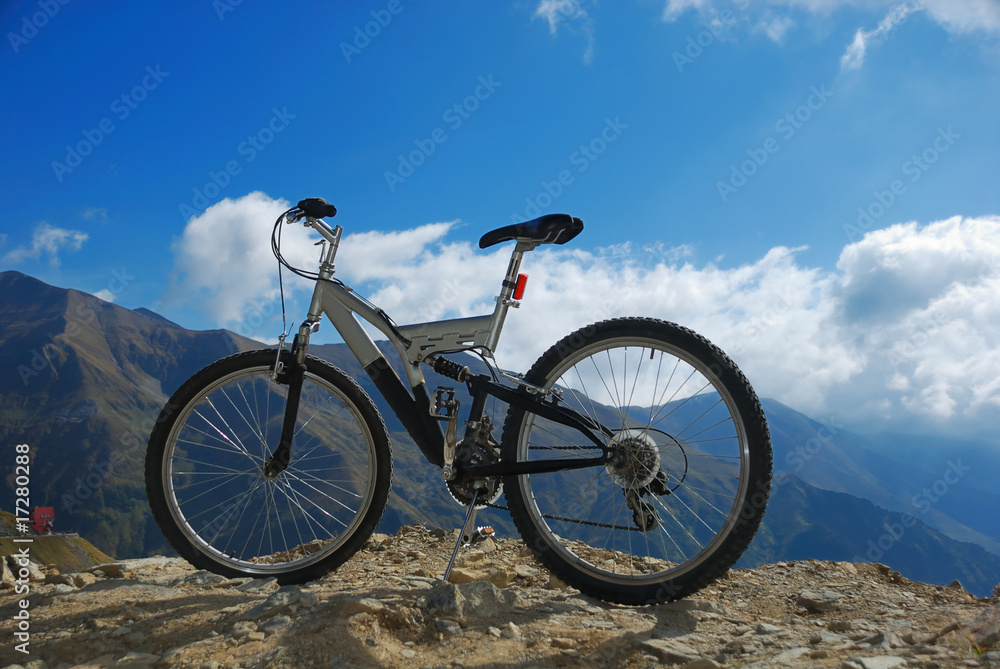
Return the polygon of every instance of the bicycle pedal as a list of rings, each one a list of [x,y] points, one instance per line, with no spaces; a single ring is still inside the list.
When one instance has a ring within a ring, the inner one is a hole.
[[[433,417],[444,420],[456,417],[459,407],[459,401],[455,400],[455,392],[453,388],[441,386],[436,389],[434,396],[434,401],[430,412]],[[444,413],[440,413],[443,409]]]
[[[491,538],[495,535],[495,530],[490,526],[482,526],[476,528],[475,532],[472,533],[469,543],[473,545],[486,540],[486,539]]]

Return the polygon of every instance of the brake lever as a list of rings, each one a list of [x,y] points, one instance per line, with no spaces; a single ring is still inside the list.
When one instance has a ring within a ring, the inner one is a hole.
[[[296,223],[307,217],[306,216],[305,213],[298,209],[297,211],[289,213],[285,215],[285,224],[292,224]]]

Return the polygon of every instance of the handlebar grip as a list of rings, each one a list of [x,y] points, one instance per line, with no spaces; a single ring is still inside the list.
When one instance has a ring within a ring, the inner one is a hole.
[[[298,202],[297,206],[307,217],[316,218],[332,217],[336,215],[337,211],[335,206],[327,203],[325,199],[321,198],[308,198]]]

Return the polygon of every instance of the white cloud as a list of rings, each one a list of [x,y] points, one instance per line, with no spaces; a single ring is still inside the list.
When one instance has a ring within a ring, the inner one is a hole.
[[[779,43],[782,41],[787,32],[795,26],[795,21],[789,17],[785,16],[783,17],[767,17],[761,20],[758,26],[758,30],[762,31],[774,42]]]
[[[929,18],[953,34],[981,33],[995,36],[1000,34],[1000,3],[995,0],[889,0],[769,0],[765,2],[746,0],[667,0],[662,15],[664,21],[673,22],[689,11],[695,11],[704,18],[717,16],[723,10],[733,11],[737,20],[746,23],[751,30],[762,31],[775,41],[780,41],[795,24],[792,16],[797,12],[811,13],[824,17],[842,9],[849,8],[887,13],[877,27],[870,32],[860,28],[842,58],[842,68],[849,69],[860,66],[868,48],[875,41],[882,39],[908,15],[923,10]]]
[[[103,224],[108,222],[108,212],[106,208],[100,207],[88,207],[81,212],[81,216],[87,221],[96,220]]]
[[[690,249],[627,244],[591,251],[546,245],[526,255],[521,271],[530,276],[522,308],[509,312],[497,357],[503,367],[523,371],[548,347],[570,331],[602,319],[637,314],[674,321],[700,332],[729,353],[745,371],[760,395],[774,398],[813,415],[886,429],[946,423],[951,430],[968,433],[991,430],[1000,404],[1000,217],[955,218],[924,225],[906,223],[871,232],[843,249],[835,271],[801,266],[797,249],[777,247],[755,262],[732,268],[692,263]],[[472,240],[447,241],[461,229],[455,221],[392,232],[345,233],[337,259],[337,274],[402,324],[492,312],[511,248],[509,244],[481,252]],[[177,246],[177,278],[172,297],[199,304],[223,326],[246,323],[246,310],[278,296],[275,266],[268,243],[272,220],[289,205],[256,192],[236,201],[224,201],[190,222]],[[316,261],[315,233],[286,228],[285,253],[310,270]],[[311,285],[301,280],[297,289],[304,296]]]
[[[259,191],[234,200],[226,198],[188,222],[181,237],[174,245],[175,267],[164,303],[165,307],[181,306],[198,309],[222,325],[243,334],[250,333],[263,317],[281,313],[278,298],[277,263],[271,252],[270,237],[275,219],[291,205],[283,200],[274,200]],[[283,253],[294,265],[314,271],[319,255],[303,230],[286,227],[283,231]],[[309,284],[286,271],[284,275],[286,291],[292,292]]]
[[[63,251],[78,251],[89,237],[86,232],[55,227],[43,221],[35,228],[30,246],[26,246],[12,249],[3,258],[3,262],[13,264],[29,260],[38,260],[44,253],[48,258],[49,264],[55,266],[60,264],[59,253]]]
[[[859,29],[856,33],[854,39],[847,49],[841,59],[841,70],[857,69],[862,65],[869,45],[883,40],[901,23],[912,13],[924,9],[917,0],[908,0],[907,2],[894,6],[889,12],[879,23],[876,29],[869,31]]]
[[[551,35],[556,35],[561,25],[565,26],[572,34],[581,34],[585,37],[587,44],[583,58],[584,62],[589,64],[593,60],[595,49],[595,23],[583,7],[583,0],[541,0],[534,13],[533,18],[543,18],[547,21]]]
[[[114,302],[117,294],[106,288],[93,293],[92,294],[96,297],[107,302]]]

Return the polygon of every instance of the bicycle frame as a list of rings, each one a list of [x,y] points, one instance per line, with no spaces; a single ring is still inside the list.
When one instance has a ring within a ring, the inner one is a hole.
[[[331,245],[324,251],[306,322],[300,328],[292,348],[298,363],[303,363],[310,333],[318,330],[323,314],[329,319],[429,462],[439,467],[445,464],[445,436],[437,419],[432,415],[430,394],[419,364],[439,354],[482,349],[493,356],[508,309],[517,304],[512,297],[523,253],[537,246],[537,242],[519,240],[512,254],[494,312],[490,315],[397,326],[381,309],[355,293],[352,288],[333,278],[333,263],[342,230],[339,225],[333,230],[320,219],[309,218],[305,224],[316,229]],[[555,471],[593,466],[610,462],[614,452],[593,431],[612,436],[611,430],[556,403],[544,401],[544,394],[522,385],[518,390],[495,383],[486,375],[466,379],[473,401],[467,437],[478,424],[472,425],[483,412],[487,395],[492,395],[509,404],[522,407],[538,415],[579,430],[603,452],[601,456],[593,458],[543,460],[467,467],[461,474],[465,477],[482,477]],[[386,336],[399,354],[412,394],[358,320],[358,315]]]

